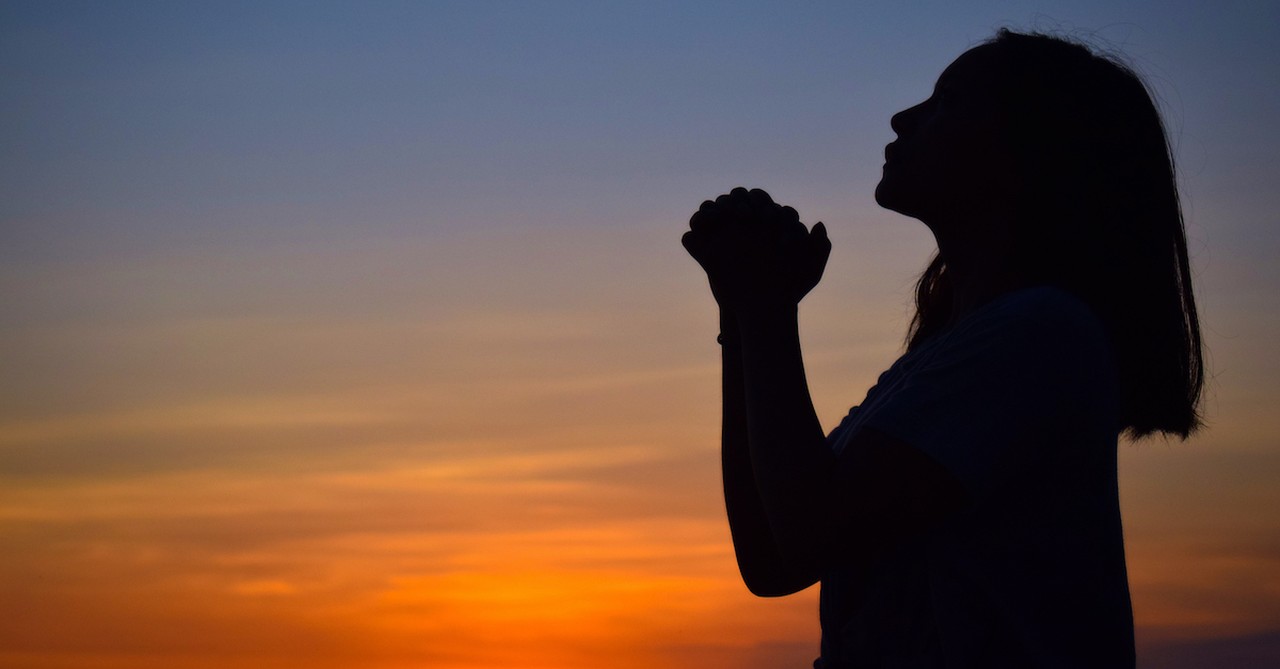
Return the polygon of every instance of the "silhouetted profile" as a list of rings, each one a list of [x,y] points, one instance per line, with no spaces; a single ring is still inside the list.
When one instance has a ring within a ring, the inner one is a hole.
[[[757,596],[786,596],[821,581],[821,669],[909,667],[1133,667],[1136,659],[1117,490],[1117,441],[1161,432],[1185,437],[1196,428],[1203,375],[1200,338],[1172,160],[1158,113],[1143,83],[1130,69],[1081,45],[1052,37],[1003,31],[946,67],[929,99],[895,115],[877,202],[929,226],[939,251],[920,279],[905,352],[831,434],[824,436],[808,393],[798,336],[797,303],[819,282],[831,247],[821,222],[806,230],[794,209],[776,205],[764,191],[739,188],[701,206],[682,242],[707,273],[720,310],[723,353],[723,480],[728,517],[741,575]]]

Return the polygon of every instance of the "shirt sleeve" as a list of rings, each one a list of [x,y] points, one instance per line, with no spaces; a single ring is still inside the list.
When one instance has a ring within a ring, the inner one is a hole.
[[[1101,324],[1087,306],[1063,291],[1045,288],[1023,293],[985,308],[958,323],[903,380],[863,423],[907,442],[945,467],[975,495],[982,496],[1056,449],[1069,448],[1077,441],[1073,436],[1118,427],[1118,390],[1111,350]]]

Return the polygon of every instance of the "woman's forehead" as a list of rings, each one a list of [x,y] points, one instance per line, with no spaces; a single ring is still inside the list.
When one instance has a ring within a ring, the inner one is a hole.
[[[995,68],[994,51],[989,45],[981,45],[964,52],[943,70],[938,79],[937,86],[951,86],[962,85],[966,87],[985,87],[994,83]]]

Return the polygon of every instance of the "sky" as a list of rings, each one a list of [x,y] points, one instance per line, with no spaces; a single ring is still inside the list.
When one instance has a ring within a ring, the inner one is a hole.
[[[817,653],[816,588],[784,599],[754,599],[738,580],[719,492],[717,316],[703,276],[678,241],[698,203],[736,186],[762,187],[829,229],[834,248],[825,280],[801,305],[802,335],[818,416],[831,429],[901,351],[911,284],[934,248],[923,225],[877,208],[872,198],[893,113],[922,100],[949,61],[1002,26],[1054,31],[1122,52],[1147,78],[1164,111],[1178,164],[1210,372],[1204,431],[1186,442],[1155,440],[1121,445],[1121,495],[1141,667],[1179,669],[1280,665],[1280,362],[1273,342],[1280,340],[1280,163],[1280,4],[1269,2],[359,2],[4,2],[0,18],[0,665],[17,669],[177,668],[574,669],[579,667],[804,668]]]

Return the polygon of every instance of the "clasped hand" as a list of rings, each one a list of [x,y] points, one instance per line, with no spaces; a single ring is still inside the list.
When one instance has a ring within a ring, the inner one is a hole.
[[[821,221],[807,230],[792,207],[777,205],[764,190],[739,187],[713,201],[705,201],[690,219],[690,230],[682,238],[682,244],[707,273],[713,294],[721,307],[738,309],[761,305],[796,304],[820,281],[832,246]]]

